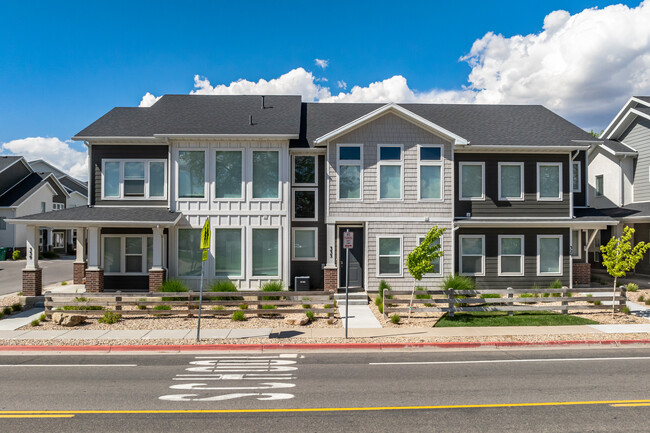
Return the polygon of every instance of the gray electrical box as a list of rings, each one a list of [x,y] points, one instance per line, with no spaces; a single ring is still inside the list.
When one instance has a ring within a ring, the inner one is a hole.
[[[294,280],[294,291],[306,291],[310,290],[310,277],[308,276],[296,276]]]

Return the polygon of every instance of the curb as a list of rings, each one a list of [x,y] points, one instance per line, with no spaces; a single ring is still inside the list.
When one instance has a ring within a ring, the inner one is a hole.
[[[617,346],[639,344],[643,345],[650,344],[650,339],[636,340],[556,340],[536,342],[441,342],[369,343],[353,343],[295,344],[216,344],[194,345],[181,344],[173,345],[85,345],[73,346],[59,345],[55,346],[43,345],[8,345],[0,346],[0,352],[98,352],[102,353],[123,352],[137,352],[176,353],[202,351],[260,351],[283,350],[377,350],[434,348],[451,349],[488,347],[499,348],[504,347],[567,346],[578,345],[599,346]]]

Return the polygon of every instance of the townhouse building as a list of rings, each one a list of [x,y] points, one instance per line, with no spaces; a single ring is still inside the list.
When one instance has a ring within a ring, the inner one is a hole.
[[[383,278],[395,289],[410,290],[414,282],[405,268],[405,257],[434,225],[446,229],[439,242],[444,253],[421,284],[435,287],[447,274],[458,273],[476,278],[478,287],[540,287],[558,279],[568,286],[588,278],[587,251],[597,232],[617,223],[614,219],[588,206],[586,153],[601,142],[542,106],[412,104],[302,103],[300,96],[231,96],[165,95],[149,108],[115,108],[72,138],[86,143],[90,160],[88,206],[14,219],[26,226],[28,245],[41,225],[78,229],[75,280],[85,278],[87,290],[156,290],[165,278],[178,278],[198,289],[202,263],[198,236],[207,218],[213,233],[206,268],[207,280],[229,278],[242,289],[255,289],[266,281],[277,280],[292,288],[296,277],[308,277],[311,290],[342,288],[346,280],[354,290],[375,290]],[[29,261],[24,272],[27,289],[41,278],[37,258]],[[343,233],[349,231],[355,236],[348,269],[344,266]]]

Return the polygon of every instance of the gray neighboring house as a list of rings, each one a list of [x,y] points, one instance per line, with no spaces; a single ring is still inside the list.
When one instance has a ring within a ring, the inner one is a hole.
[[[89,151],[89,205],[12,220],[27,226],[28,243],[35,242],[36,227],[45,225],[87,233],[87,251],[83,237],[78,238],[75,282],[85,279],[87,291],[120,290],[156,290],[167,277],[178,278],[197,289],[201,274],[200,231],[209,218],[213,236],[206,266],[208,281],[230,278],[240,289],[256,289],[266,281],[279,280],[292,288],[296,277],[308,277],[311,290],[339,289],[346,279],[342,238],[347,230],[354,234],[348,281],[354,289],[374,291],[383,278],[395,289],[409,290],[414,284],[405,267],[405,258],[434,224],[447,230],[440,241],[444,255],[437,263],[435,274],[427,276],[421,284],[435,286],[449,273],[474,276],[479,287],[521,287],[544,286],[559,278],[564,285],[589,284],[588,250],[598,232],[618,223],[615,219],[589,207],[587,153],[602,142],[542,106],[504,105],[305,103],[297,96],[239,96],[165,95],[150,107],[116,107],[72,138],[85,141]],[[31,261],[24,272],[27,291],[38,292],[38,262]]]

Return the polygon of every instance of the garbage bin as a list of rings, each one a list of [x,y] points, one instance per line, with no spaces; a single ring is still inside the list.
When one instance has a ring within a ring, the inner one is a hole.
[[[308,276],[296,276],[294,280],[294,291],[306,291],[310,290],[310,277]]]
[[[5,261],[6,259],[7,252],[7,248],[5,247],[0,247],[0,261]]]

